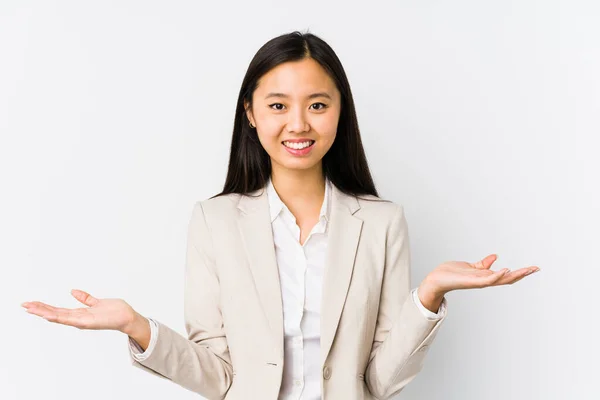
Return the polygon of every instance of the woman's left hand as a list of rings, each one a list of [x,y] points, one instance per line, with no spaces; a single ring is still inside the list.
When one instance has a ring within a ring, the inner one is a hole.
[[[454,290],[481,288],[501,285],[512,284],[522,279],[526,276],[532,273],[541,270],[536,266],[532,266],[511,271],[506,268],[499,271],[491,271],[490,268],[497,258],[497,255],[492,254],[475,263],[459,261],[452,261],[441,264],[430,273],[421,284],[419,291],[427,292],[437,298],[443,297],[447,293]]]

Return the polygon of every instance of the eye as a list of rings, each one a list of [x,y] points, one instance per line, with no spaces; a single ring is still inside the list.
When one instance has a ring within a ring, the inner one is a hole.
[[[317,102],[319,103],[314,103],[310,106],[316,105],[320,105],[323,106],[315,110],[321,110],[327,107],[327,105],[323,103]]]
[[[283,107],[283,104],[279,103],[272,103],[274,104],[270,104],[269,107],[275,110],[280,111],[283,109],[281,108],[273,108],[273,106],[279,106]]]

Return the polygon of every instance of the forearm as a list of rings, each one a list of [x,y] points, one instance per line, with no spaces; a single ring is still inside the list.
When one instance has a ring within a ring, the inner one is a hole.
[[[444,298],[445,294],[443,293],[439,293],[428,284],[427,281],[423,281],[420,285],[418,289],[418,296],[423,306],[433,313],[438,313],[439,310]]]
[[[130,337],[137,342],[144,352],[148,347],[150,342],[151,336],[151,332],[149,320],[140,314],[136,312],[134,316],[131,323],[123,329],[123,333],[127,334]]]
[[[233,371],[227,343],[223,329],[217,334],[206,334],[207,330],[198,331],[194,325],[187,325],[188,335],[187,337],[155,320],[158,326],[157,339],[151,352],[141,361],[135,361],[132,357],[133,365],[146,371],[167,379],[204,397],[210,399],[217,398],[222,399],[233,382]]]
[[[365,378],[370,392],[380,398],[387,398],[396,394],[416,376],[421,369],[423,360],[428,348],[428,344],[434,339],[440,321],[431,321],[424,317],[411,297],[407,297],[403,304],[400,313],[394,316],[394,323],[383,342],[379,345],[367,367]]]

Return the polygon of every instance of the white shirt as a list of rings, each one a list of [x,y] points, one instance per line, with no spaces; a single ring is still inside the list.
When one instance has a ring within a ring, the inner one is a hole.
[[[295,218],[278,196],[270,179],[267,190],[276,256],[281,286],[284,323],[284,366],[282,383],[278,400],[321,400],[320,329],[320,319],[322,280],[325,266],[325,258],[328,241],[327,232],[327,225],[330,214],[332,183],[326,179],[325,195],[320,212],[319,219],[307,237],[304,244],[300,245],[300,231]],[[149,318],[151,330],[151,339],[145,353],[133,339],[129,337],[130,351],[135,360],[142,361],[153,351],[158,335],[158,325],[153,319]],[[446,312],[444,303],[436,315],[424,307],[418,298],[417,287],[411,291],[413,299],[418,307],[428,319],[439,319]]]

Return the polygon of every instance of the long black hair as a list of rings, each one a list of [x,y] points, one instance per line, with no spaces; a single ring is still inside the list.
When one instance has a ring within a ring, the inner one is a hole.
[[[353,98],[347,77],[340,61],[334,51],[325,41],[313,34],[296,31],[271,39],[260,48],[251,61],[242,83],[237,102],[231,145],[228,169],[223,191],[213,197],[234,193],[247,194],[264,187],[267,183],[271,173],[271,159],[259,141],[255,128],[250,128],[244,104],[246,101],[251,110],[253,94],[261,77],[273,68],[286,62],[311,58],[320,64],[334,81],[341,95],[341,107],[335,140],[331,147],[322,159],[323,173],[341,192],[357,196],[362,195],[378,196],[369,168],[361,140]]]

